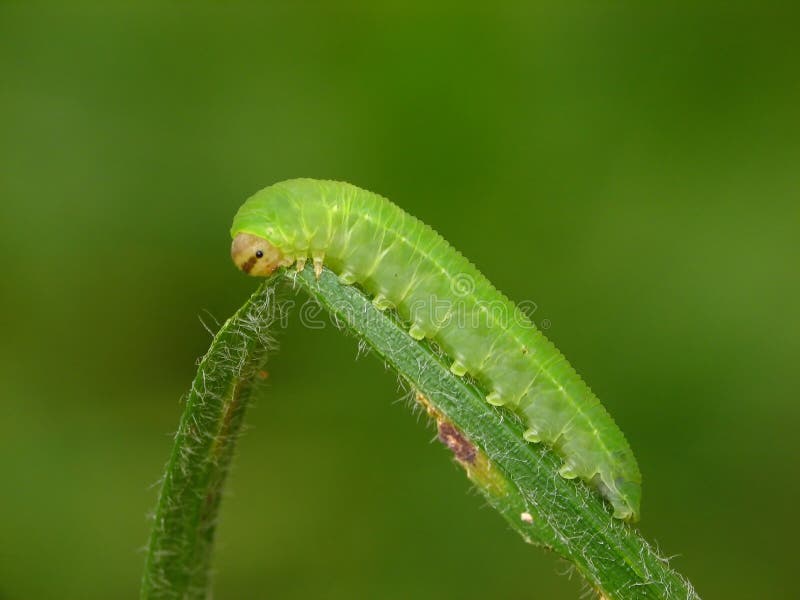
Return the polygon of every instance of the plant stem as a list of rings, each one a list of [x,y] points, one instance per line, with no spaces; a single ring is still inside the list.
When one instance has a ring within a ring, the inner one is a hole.
[[[381,313],[363,293],[354,287],[340,284],[335,275],[326,270],[318,281],[308,269],[290,277],[335,316],[342,328],[364,341],[417,391],[417,398],[437,421],[440,439],[452,449],[472,480],[488,501],[527,542],[547,547],[571,562],[591,586],[608,599],[648,598],[691,599],[699,598],[689,582],[681,576],[630,526],[613,517],[599,495],[580,480],[567,480],[557,474],[562,461],[547,446],[531,444],[523,440],[524,426],[512,412],[489,405],[485,400],[486,393],[470,382],[451,373],[448,361],[428,344],[415,341],[390,313]]]
[[[207,598],[209,586],[209,573],[215,527],[224,482],[248,402],[259,379],[269,349],[274,346],[269,333],[278,306],[274,301],[276,278],[263,283],[244,305],[222,326],[200,364],[189,394],[163,480],[147,555],[140,598]]]
[[[304,290],[331,313],[341,328],[365,342],[417,392],[417,399],[438,425],[440,440],[447,445],[485,498],[527,542],[547,547],[571,562],[598,594],[607,599],[660,598],[700,599],[688,581],[670,567],[634,528],[614,518],[600,496],[580,480],[566,480],[557,474],[562,461],[549,448],[523,441],[523,425],[511,411],[489,405],[478,385],[450,373],[448,359],[428,343],[414,340],[392,312],[380,312],[358,287],[344,285],[326,268],[318,280],[309,267],[302,272],[282,271],[266,282],[221,329],[201,363],[183,415],[159,499],[142,588],[142,598],[202,598],[208,595],[208,570],[220,494],[244,411],[271,343],[267,334],[280,305],[273,300],[277,281],[287,281]]]

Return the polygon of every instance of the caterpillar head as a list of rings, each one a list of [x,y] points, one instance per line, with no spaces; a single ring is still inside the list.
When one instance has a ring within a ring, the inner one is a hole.
[[[278,267],[287,264],[281,251],[265,239],[249,233],[239,233],[234,238],[231,248],[231,256],[236,266],[246,273],[252,276],[268,276]]]

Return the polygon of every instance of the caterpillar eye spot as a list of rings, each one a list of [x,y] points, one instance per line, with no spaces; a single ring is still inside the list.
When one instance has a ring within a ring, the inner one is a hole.
[[[288,260],[278,248],[262,237],[247,233],[239,233],[234,238],[231,248],[231,256],[234,262],[243,272],[255,276],[266,276],[270,274],[277,268],[289,264]]]

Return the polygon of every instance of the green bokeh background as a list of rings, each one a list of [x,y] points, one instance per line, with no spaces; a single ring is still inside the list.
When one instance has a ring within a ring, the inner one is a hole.
[[[344,179],[383,194],[436,228],[512,298],[536,301],[535,319],[584,375],[628,436],[644,472],[643,530],[707,598],[789,598],[797,594],[798,416],[800,213],[800,43],[796,15],[760,2],[644,9],[632,3],[478,6],[356,2],[259,5],[215,2],[60,7],[0,2],[0,211],[3,266],[0,359],[0,598],[133,598],[137,593],[155,488],[181,412],[180,401],[211,338],[202,325],[229,316],[257,284],[232,268],[228,254],[230,220],[243,199],[262,186],[294,176]],[[220,519],[215,596],[221,598],[577,598],[583,587],[564,562],[525,544],[480,500],[423,420],[410,416],[395,376],[333,329],[307,330],[294,320],[270,366],[270,387],[249,414]]]

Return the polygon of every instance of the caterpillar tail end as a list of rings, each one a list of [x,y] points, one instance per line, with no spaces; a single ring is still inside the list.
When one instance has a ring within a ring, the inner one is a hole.
[[[619,499],[609,499],[613,508],[613,517],[631,523],[636,523],[639,519],[639,513],[624,500],[625,499]]]
[[[640,517],[641,482],[618,476],[614,477],[599,472],[592,481],[595,485],[612,506],[614,517],[633,524],[638,521]]]

